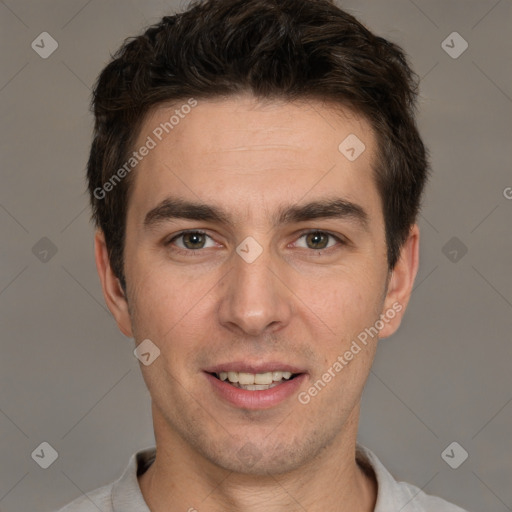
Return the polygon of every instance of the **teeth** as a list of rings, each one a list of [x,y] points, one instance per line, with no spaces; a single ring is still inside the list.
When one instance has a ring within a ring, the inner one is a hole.
[[[248,390],[254,391],[255,390],[265,390],[279,385],[281,383],[279,382],[273,382],[269,385],[258,384],[246,385],[242,385],[239,383],[230,383],[232,386],[243,389]]]
[[[250,390],[265,390],[272,386],[266,385],[261,385],[255,384],[253,385],[249,385],[243,386],[242,385],[243,389]]]
[[[265,373],[255,374],[254,378],[254,382],[255,384],[264,385],[268,385],[272,383],[273,379],[273,373],[275,372],[267,372]]]
[[[238,381],[240,385],[253,385],[255,382],[255,375],[253,374],[240,372],[239,374],[238,372]]]
[[[237,383],[241,386],[247,386],[247,389],[260,389],[256,386],[264,386],[263,389],[267,389],[269,385],[285,380],[289,380],[293,376],[291,372],[284,371],[279,371],[260,373],[255,374],[243,372],[235,372],[232,371],[228,372],[221,372],[217,374],[218,378],[223,381],[227,380],[231,383],[235,384]]]

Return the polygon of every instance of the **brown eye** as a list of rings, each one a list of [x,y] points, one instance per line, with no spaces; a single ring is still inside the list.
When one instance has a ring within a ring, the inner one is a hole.
[[[312,232],[305,235],[307,244],[313,246],[310,248],[319,249],[325,249],[327,245],[328,241],[330,235],[322,232]]]
[[[188,249],[198,249],[203,248],[205,241],[205,236],[203,233],[195,232],[191,232],[189,233],[184,233],[182,236],[184,246]]]
[[[317,230],[315,231],[309,231],[302,234],[298,239],[305,239],[305,245],[299,245],[299,247],[316,250],[318,251],[326,249],[335,249],[336,243],[337,241],[339,245],[344,245],[344,241],[339,237],[327,232]],[[329,239],[331,239],[335,242],[329,245]]]
[[[207,239],[212,239],[205,232],[199,231],[186,231],[180,233],[167,242],[166,245],[179,252],[190,252],[210,247],[211,247],[215,244],[207,246]]]

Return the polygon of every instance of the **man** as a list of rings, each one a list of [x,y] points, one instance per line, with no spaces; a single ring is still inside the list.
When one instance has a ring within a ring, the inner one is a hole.
[[[428,169],[426,153],[414,120],[417,81],[400,47],[376,36],[328,0],[213,0],[191,5],[185,13],[167,17],[140,36],[126,42],[97,79],[93,102],[96,123],[88,167],[89,188],[96,226],[96,261],[105,299],[123,334],[135,338],[143,376],[151,395],[156,448],[134,453],[121,479],[74,501],[61,511],[144,512],[208,511],[455,512],[462,509],[404,482],[397,482],[372,452],[356,441],[361,396],[379,340],[397,331],[411,294],[418,266],[419,232],[415,222]]]

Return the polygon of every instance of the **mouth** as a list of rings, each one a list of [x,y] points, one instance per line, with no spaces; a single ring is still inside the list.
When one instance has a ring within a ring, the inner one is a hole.
[[[219,380],[231,385],[237,388],[252,391],[261,391],[273,388],[287,381],[289,381],[297,377],[301,373],[293,373],[289,371],[278,370],[259,373],[253,373],[230,371],[224,371],[209,373]]]
[[[224,364],[204,369],[204,374],[210,383],[215,396],[237,408],[248,410],[268,409],[279,405],[298,392],[300,388],[306,384],[309,376],[306,370],[283,363],[275,362],[252,364],[240,361]]]

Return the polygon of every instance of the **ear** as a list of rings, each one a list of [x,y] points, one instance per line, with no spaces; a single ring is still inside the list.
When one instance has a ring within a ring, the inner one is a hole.
[[[419,228],[415,223],[411,228],[407,239],[402,247],[399,258],[391,274],[381,316],[384,326],[380,331],[379,338],[385,338],[390,336],[396,332],[399,327],[409,301],[419,264]]]
[[[119,280],[114,274],[110,265],[110,261],[104,235],[101,230],[97,230],[95,236],[95,257],[97,270],[99,275],[105,300],[108,307],[115,319],[119,328],[124,335],[129,337],[133,337],[131,326],[131,322],[127,300]]]

